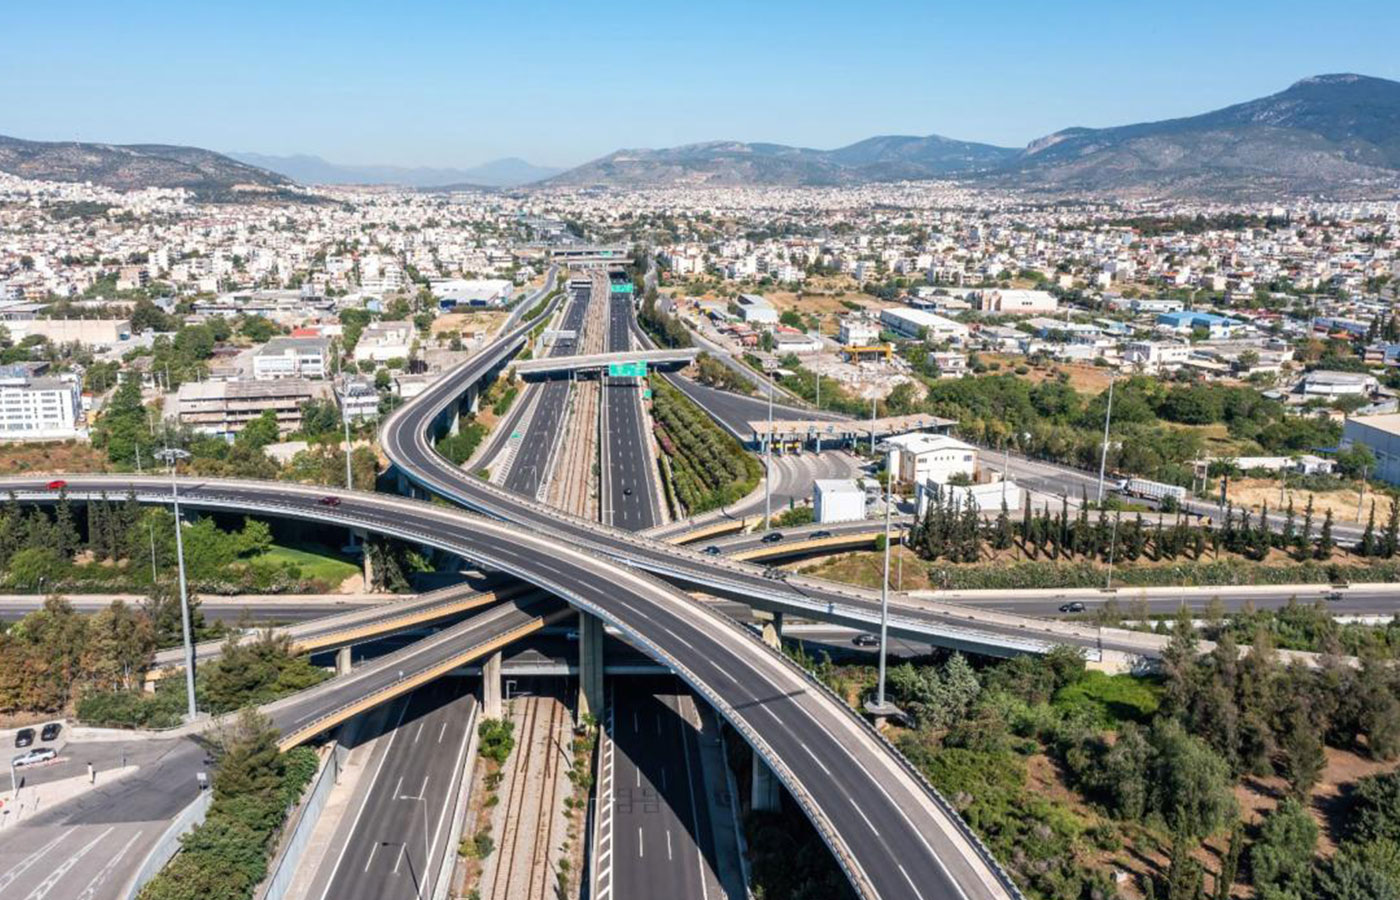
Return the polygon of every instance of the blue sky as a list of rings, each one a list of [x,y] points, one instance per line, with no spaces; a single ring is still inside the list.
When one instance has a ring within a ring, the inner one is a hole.
[[[464,166],[511,154],[542,164],[572,165],[622,147],[657,147],[710,139],[734,139],[835,147],[876,134],[929,133],[1014,146],[1071,125],[1099,126],[1186,115],[1274,92],[1309,74],[1350,71],[1400,80],[1400,18],[1392,0],[1101,2],[826,0],[548,2],[293,0],[228,4],[138,0],[12,4],[3,14],[7,36],[0,58],[0,134],[37,139],[183,143],[227,151],[317,154],[336,162]]]

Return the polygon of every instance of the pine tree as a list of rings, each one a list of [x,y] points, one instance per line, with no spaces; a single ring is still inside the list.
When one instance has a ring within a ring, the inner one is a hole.
[[[1400,547],[1400,502],[1392,499],[1384,537],[1382,544],[1383,555],[1387,558],[1393,558]]]
[[[1358,554],[1363,557],[1368,558],[1376,555],[1375,519],[1376,509],[1374,498],[1370,510],[1367,524],[1357,549]]]
[[[1287,550],[1295,545],[1295,512],[1292,497],[1290,494],[1286,511],[1285,521],[1281,535],[1280,546],[1285,550]]]
[[[1242,825],[1237,821],[1232,829],[1228,849],[1222,864],[1222,868],[1216,879],[1213,900],[1230,900],[1231,890],[1238,874],[1240,859],[1244,843]]]
[[[1297,553],[1300,559],[1305,558],[1310,555],[1312,544],[1314,497],[1310,494],[1305,509],[1302,529],[1297,538],[1296,547]]]
[[[80,538],[74,520],[71,504],[68,498],[66,488],[60,489],[55,518],[55,537],[56,543],[54,548],[66,560],[70,560],[77,551],[80,545]]]
[[[1317,544],[1317,550],[1316,555],[1319,560],[1326,560],[1330,558],[1335,545],[1332,531],[1333,527],[1333,515],[1330,506],[1326,511],[1324,520]]]
[[[1011,526],[1007,504],[1003,500],[1000,512],[997,517],[993,534],[993,547],[997,550],[1007,550],[1011,545],[1012,541]]]

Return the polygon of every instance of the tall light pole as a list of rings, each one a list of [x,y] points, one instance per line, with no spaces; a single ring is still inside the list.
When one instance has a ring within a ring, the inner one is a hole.
[[[345,439],[345,455],[346,489],[350,491],[353,487],[351,456],[352,451],[348,415],[349,380],[341,376],[341,408]],[[336,356],[337,374],[342,376],[339,348],[336,347]]]
[[[195,688],[195,656],[192,638],[185,565],[183,549],[181,521],[176,474],[178,462],[191,456],[190,452],[176,448],[167,448],[157,452],[157,457],[170,466],[175,535],[176,539],[178,581],[184,646],[188,717],[192,720],[197,716]]]
[[[1108,448],[1113,392],[1116,379],[1111,377],[1106,408],[1103,440],[1098,481],[1096,503],[1101,509],[1103,501],[1106,458]]]
[[[889,590],[891,510],[892,506],[892,490],[894,475],[892,466],[893,458],[893,445],[887,442],[883,445],[886,452],[886,492],[884,534],[883,574],[881,586],[881,610],[877,692],[875,710],[880,711],[887,709],[885,690],[886,682],[886,665],[888,630],[888,596]]]
[[[767,420],[767,433],[765,441],[765,471],[764,475],[765,493],[765,506],[764,529],[769,531],[772,527],[771,516],[772,451],[773,431],[773,404],[774,382],[770,374],[767,389],[768,399]]]

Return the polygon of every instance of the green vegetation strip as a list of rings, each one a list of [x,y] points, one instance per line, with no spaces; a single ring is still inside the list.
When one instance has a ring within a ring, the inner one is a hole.
[[[675,495],[689,516],[738,501],[753,490],[762,474],[761,466],[733,437],[723,430],[678,390],[661,378],[651,379],[653,395],[652,411],[658,441],[670,462],[669,470]]]

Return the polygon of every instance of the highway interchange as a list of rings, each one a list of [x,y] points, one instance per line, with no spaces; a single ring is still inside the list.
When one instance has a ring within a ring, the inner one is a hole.
[[[1014,897],[1009,882],[957,817],[872,730],[839,701],[725,615],[657,579],[846,624],[868,625],[876,614],[873,594],[803,578],[775,579],[762,567],[733,563],[566,516],[533,501],[542,473],[500,490],[450,465],[431,448],[430,433],[460,393],[490,377],[520,344],[533,322],[510,328],[503,337],[391,416],[381,432],[384,446],[399,475],[418,490],[456,502],[488,518],[385,495],[337,491],[338,505],[323,505],[324,491],[252,482],[182,479],[181,500],[191,506],[342,523],[440,549],[524,581],[603,619],[634,645],[666,665],[723,716],[765,759],[812,820],[861,895],[874,897]],[[333,681],[313,696],[298,695],[269,710],[289,741],[306,740],[360,709],[415,691],[461,663],[558,618],[565,608],[556,601],[530,598],[508,601]],[[928,601],[901,599],[896,615],[924,631],[958,631],[970,640],[1080,644],[1088,650],[1152,656],[1161,642],[1142,635],[1066,626]],[[63,834],[27,827],[0,852],[0,872],[18,872],[6,885],[31,884],[41,869],[53,867],[44,843]],[[169,481],[125,476],[70,476],[72,496],[135,492],[142,502],[167,503]],[[93,835],[96,841],[129,840],[119,858],[106,843],[103,870],[110,879],[144,832],[128,820],[141,811],[166,819],[189,798],[177,791],[159,791],[166,801],[132,803],[120,834]],[[86,806],[65,810],[49,827],[94,827],[114,806],[96,792]],[[166,782],[191,784],[202,755],[187,740],[174,740],[169,764],[182,774]],[[125,798],[151,791],[158,769],[144,769],[120,783]],[[30,478],[0,481],[24,499],[51,500]],[[575,295],[565,321],[581,321],[583,305]],[[518,456],[510,478],[522,471]]]

